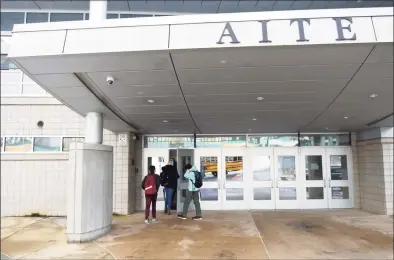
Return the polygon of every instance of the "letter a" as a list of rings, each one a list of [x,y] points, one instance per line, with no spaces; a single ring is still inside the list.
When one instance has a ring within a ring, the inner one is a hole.
[[[224,42],[222,40],[224,36],[228,36],[231,37],[231,42],[229,42],[233,44],[240,43],[237,38],[229,22],[227,22],[219,40],[217,43],[218,44],[224,44]],[[226,31],[227,29],[227,33]]]

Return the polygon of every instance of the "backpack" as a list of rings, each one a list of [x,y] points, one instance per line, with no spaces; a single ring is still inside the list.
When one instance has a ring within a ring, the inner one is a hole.
[[[164,185],[169,183],[169,178],[167,173],[163,172],[160,173],[161,185],[164,186]]]
[[[146,196],[147,195],[153,195],[157,193],[156,184],[155,176],[153,175],[149,175],[147,176],[146,177],[145,184],[144,188]]]
[[[203,185],[203,175],[200,173],[202,172],[196,171],[194,173],[195,178],[195,182],[193,183],[196,189],[197,188],[201,188]]]

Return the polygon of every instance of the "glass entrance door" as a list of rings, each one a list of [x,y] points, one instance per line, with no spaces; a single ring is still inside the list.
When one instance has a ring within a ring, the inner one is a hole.
[[[307,209],[328,208],[328,194],[327,184],[328,180],[327,171],[327,166],[325,148],[301,147],[301,158],[300,169],[301,167],[300,175],[302,181],[304,185],[301,186],[302,192],[302,208]]]
[[[185,166],[188,164],[194,165],[194,150],[192,149],[177,149],[177,161],[178,173],[180,177],[178,180],[177,197],[177,209],[178,213],[182,212],[183,206],[186,196],[186,191],[188,188],[188,181],[184,176],[185,170]],[[193,211],[195,208],[194,203],[190,203],[189,207],[189,211]]]
[[[248,184],[248,191],[246,194],[248,202],[249,200],[250,209],[275,209],[275,191],[274,184],[275,180],[274,167],[274,159],[273,148],[248,148],[245,158],[245,169],[247,173],[245,177]]]
[[[167,164],[169,159],[169,155],[168,150],[164,149],[152,148],[148,148],[144,149],[144,160],[142,178],[143,178],[147,175],[149,168],[151,165],[155,166],[156,170],[156,174],[160,175],[161,171],[161,168]],[[158,193],[157,202],[156,207],[158,211],[164,211],[165,206],[164,197],[164,191],[162,186],[160,186]],[[143,192],[142,190],[142,194],[144,199],[144,204],[142,205],[145,205],[145,197]]]
[[[204,172],[205,176],[203,180],[203,185],[200,191],[200,200],[201,206],[203,210],[218,210],[222,209],[222,200],[221,189],[222,185],[219,181],[222,167],[221,154],[221,149],[215,149],[199,148],[195,150],[195,158],[196,166],[200,172]]]
[[[353,208],[353,184],[352,179],[353,179],[351,151],[350,148],[326,148],[327,163],[328,183],[328,200],[329,208]]]
[[[298,171],[299,164],[298,157],[299,147],[295,148],[274,148],[275,180],[275,204],[277,209],[297,209],[301,208],[300,184],[299,169]]]
[[[246,199],[245,192],[247,187],[246,186],[244,166],[244,149],[230,148],[223,148],[222,151],[222,161],[221,176],[219,176],[219,180],[222,185],[221,189],[222,193],[222,209],[229,210],[248,209],[248,204],[246,203]]]

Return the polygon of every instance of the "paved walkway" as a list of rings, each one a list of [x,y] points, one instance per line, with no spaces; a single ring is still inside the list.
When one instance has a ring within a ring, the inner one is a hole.
[[[149,225],[142,224],[143,215],[139,213],[123,217],[116,217],[113,222],[113,229],[110,234],[92,243],[77,244],[67,244],[64,232],[65,219],[55,218],[2,218],[1,229],[1,251],[14,259],[153,259],[393,259],[393,217],[375,215],[355,210],[340,210],[338,211],[312,211],[220,212],[205,212],[203,221],[179,220],[172,216],[161,215],[157,223]]]

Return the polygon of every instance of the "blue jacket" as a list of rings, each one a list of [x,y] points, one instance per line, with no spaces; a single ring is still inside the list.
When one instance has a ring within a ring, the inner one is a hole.
[[[195,182],[195,171],[197,171],[196,167],[194,166],[193,165],[192,169],[186,171],[184,175],[185,178],[188,179],[188,190],[191,191],[198,191],[199,189],[200,188],[196,188],[193,183]]]

